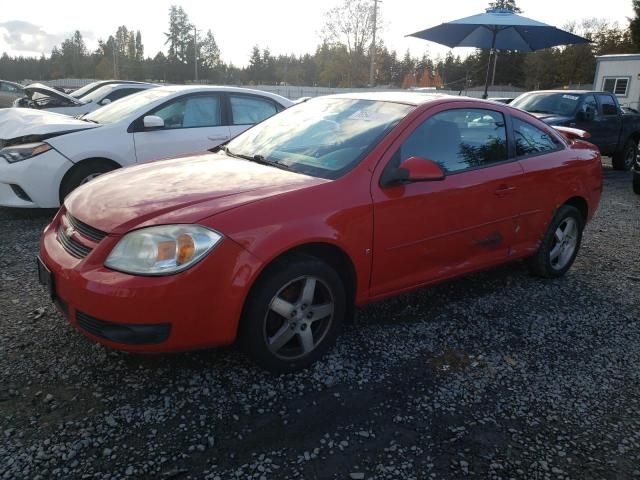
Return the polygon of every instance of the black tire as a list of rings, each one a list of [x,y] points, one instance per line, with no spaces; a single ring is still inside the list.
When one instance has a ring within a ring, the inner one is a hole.
[[[636,157],[638,153],[638,143],[632,139],[628,139],[623,149],[619,152],[615,152],[612,158],[612,165],[614,170],[625,171],[630,170],[633,166],[635,162]]]
[[[538,276],[545,278],[556,278],[564,275],[572,265],[577,255],[580,248],[585,221],[581,213],[574,207],[567,205],[563,205],[556,212],[544,236],[537,252],[531,257],[527,259],[527,265],[532,274]],[[554,252],[554,248],[563,248],[562,242],[559,242],[556,233],[560,226],[570,224],[571,218],[575,224],[577,230],[575,234],[575,245],[572,253],[568,256],[568,249],[565,261],[556,263],[552,257]]]
[[[346,308],[346,298],[344,285],[339,275],[331,267],[314,257],[301,255],[287,258],[269,267],[254,286],[246,302],[239,333],[240,344],[251,359],[259,366],[275,373],[285,373],[304,369],[322,357],[334,344],[344,319]],[[303,291],[307,281],[315,278],[313,298],[308,306],[303,303]],[[285,310],[291,314],[286,316],[275,311],[272,307],[275,300],[285,300]],[[318,312],[321,307],[326,309],[330,302],[333,306],[332,314],[323,317]],[[311,342],[316,344],[307,353],[303,341],[303,335],[307,338],[311,335]],[[290,338],[278,348],[275,339],[283,331],[281,338]],[[318,319],[310,319],[314,307],[318,308],[315,315],[320,315]],[[286,310],[289,307],[294,307],[293,311]]]
[[[633,177],[633,189],[634,193],[640,195],[640,172],[636,171],[635,170]]]
[[[92,160],[90,161],[85,161],[74,166],[63,179],[60,190],[60,203],[62,204],[65,198],[73,191],[93,175],[100,175],[119,168],[111,162],[104,160]]]

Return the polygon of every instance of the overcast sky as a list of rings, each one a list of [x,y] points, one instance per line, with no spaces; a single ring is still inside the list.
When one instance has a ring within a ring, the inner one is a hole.
[[[253,44],[269,48],[273,54],[292,54],[312,53],[320,41],[325,12],[341,0],[310,1],[300,0],[247,0],[225,1],[187,0],[108,0],[100,2],[81,0],[48,1],[38,0],[29,2],[3,0],[0,9],[0,51],[15,55],[48,55],[52,48],[77,29],[81,31],[89,48],[95,49],[98,39],[105,39],[123,24],[134,30],[141,30],[146,56],[153,56],[160,50],[165,50],[163,32],[167,31],[169,8],[171,4],[182,5],[197,28],[203,30],[212,29],[221,51],[223,60],[241,66],[246,65]],[[380,7],[383,20],[382,37],[388,47],[402,54],[408,49],[416,56],[428,50],[433,56],[446,53],[447,49],[406,35],[453,19],[478,13],[484,9],[489,0],[384,0]],[[595,17],[616,21],[625,26],[632,15],[631,0],[609,0],[605,2],[568,0],[518,0],[518,4],[526,16],[560,27],[573,20]],[[465,50],[459,49],[456,53],[464,54]]]

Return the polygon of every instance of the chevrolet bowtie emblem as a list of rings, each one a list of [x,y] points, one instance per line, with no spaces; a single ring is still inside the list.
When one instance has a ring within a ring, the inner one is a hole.
[[[68,238],[72,237],[75,232],[74,228],[72,226],[68,226],[65,230],[65,233]]]

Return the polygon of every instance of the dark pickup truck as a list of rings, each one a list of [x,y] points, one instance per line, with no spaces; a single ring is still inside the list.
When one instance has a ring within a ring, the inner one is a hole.
[[[634,164],[638,151],[638,142],[640,138],[640,115],[620,106],[615,95],[607,92],[554,90],[556,91],[536,91],[525,93],[514,100],[510,105],[524,110],[536,116],[546,123],[553,126],[566,126],[581,129],[590,133],[591,137],[588,141],[599,147],[602,155],[611,156],[614,170],[630,170]]]

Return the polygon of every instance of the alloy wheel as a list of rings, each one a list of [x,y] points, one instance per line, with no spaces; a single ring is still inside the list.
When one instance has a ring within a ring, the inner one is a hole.
[[[263,332],[267,347],[273,355],[285,360],[295,360],[308,355],[321,343],[330,329],[335,310],[333,295],[326,283],[314,276],[303,276],[292,280],[281,288],[272,299],[265,315]]]
[[[567,217],[559,224],[554,234],[554,244],[549,254],[552,267],[556,270],[562,270],[571,260],[576,250],[578,239],[578,225],[576,220],[571,217]]]

